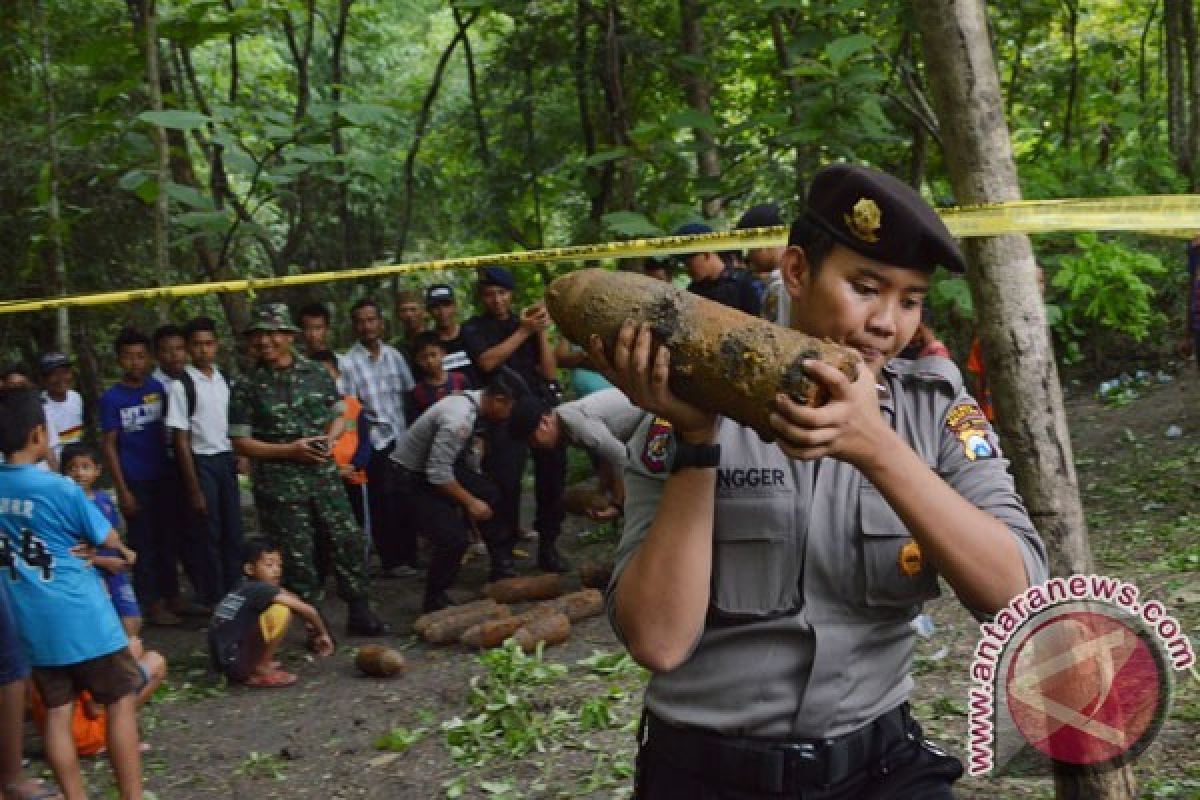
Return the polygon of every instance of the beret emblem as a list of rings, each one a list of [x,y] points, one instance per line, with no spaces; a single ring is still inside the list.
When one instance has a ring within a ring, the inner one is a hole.
[[[881,212],[875,201],[869,198],[861,198],[856,203],[849,214],[843,215],[844,222],[851,232],[862,241],[873,244],[879,241],[877,232],[881,226],[882,218]]]

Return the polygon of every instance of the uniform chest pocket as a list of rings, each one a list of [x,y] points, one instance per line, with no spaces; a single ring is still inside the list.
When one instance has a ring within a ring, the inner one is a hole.
[[[717,498],[714,531],[713,573],[710,606],[718,616],[733,619],[762,619],[793,612],[801,606],[799,584],[802,548],[795,526],[795,510],[792,494],[781,494],[734,500]]]
[[[879,492],[873,487],[865,484],[860,491],[860,519],[865,598],[866,606],[912,609],[921,603],[938,595],[939,591],[936,572],[910,534],[902,521]]]

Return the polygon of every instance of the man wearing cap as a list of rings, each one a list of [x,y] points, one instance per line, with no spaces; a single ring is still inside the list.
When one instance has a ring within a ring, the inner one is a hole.
[[[744,269],[733,266],[724,253],[712,251],[686,254],[680,257],[691,281],[687,289],[691,292],[755,316],[760,315],[762,304],[762,287],[756,278]],[[716,231],[705,223],[688,223],[675,230],[674,235],[680,236],[689,235],[710,234]]]
[[[610,508],[614,516],[623,507],[625,494],[621,473],[627,462],[626,444],[646,415],[643,410],[633,405],[619,389],[609,388],[589,394],[584,398],[552,407],[532,396],[520,398],[515,405],[509,421],[509,430],[515,438],[526,440],[535,451],[561,448],[570,443],[587,451],[597,469],[601,488],[611,500]]]
[[[551,320],[544,304],[535,304],[518,315],[512,312],[513,276],[503,267],[487,267],[480,271],[478,290],[485,312],[468,320],[463,327],[463,337],[472,361],[485,381],[504,366],[519,375],[527,393],[549,399],[557,392],[555,355],[548,337]],[[565,572],[569,567],[557,550],[556,543],[565,514],[562,503],[566,466],[564,453],[552,450],[533,453],[536,509],[534,524],[539,536],[538,564],[543,570]],[[493,427],[483,469],[497,482],[502,496],[496,513],[515,537],[518,531],[521,483],[528,454],[526,442],[512,438],[505,427]]]
[[[318,548],[330,558],[339,596],[348,604],[347,633],[371,636],[384,634],[390,629],[370,609],[359,543],[360,535],[330,452],[340,431],[341,401],[332,378],[324,367],[297,354],[292,347],[297,332],[283,303],[259,304],[245,333],[251,338],[259,361],[235,384],[231,392],[228,434],[238,454],[257,460],[254,476],[255,501],[262,530],[279,548],[284,560],[284,585],[311,603],[322,595],[315,563]]]
[[[785,246],[751,248],[746,251],[746,262],[763,287],[763,300],[761,314],[763,318],[782,326],[790,326],[790,299],[784,286],[779,266]],[[770,203],[755,206],[745,212],[736,224],[736,229],[745,230],[784,226],[778,204]]]
[[[446,355],[443,360],[443,368],[448,372],[458,372],[466,377],[470,386],[480,386],[479,378],[468,353],[462,327],[459,321],[457,304],[453,288],[446,284],[434,284],[427,289],[425,299],[426,309],[433,321],[435,331],[445,350]]]
[[[423,412],[390,457],[397,466],[400,493],[406,509],[429,538],[432,546],[423,605],[424,612],[437,611],[454,603],[445,591],[454,583],[468,545],[470,525],[477,526],[487,546],[491,562],[490,581],[514,576],[511,535],[494,511],[500,493],[493,482],[482,473],[482,442],[478,440],[481,423],[502,424],[509,416],[518,389],[510,376],[500,373],[482,389],[448,395]]]
[[[81,395],[71,387],[73,377],[71,360],[66,354],[59,352],[50,352],[41,356],[38,365],[43,390],[42,398],[48,426],[57,436],[58,444],[53,450],[54,459],[59,459],[63,445],[81,443],[85,428],[85,408]]]
[[[405,356],[384,341],[385,323],[379,304],[368,298],[358,302],[350,309],[357,343],[343,355],[340,363],[342,391],[359,399],[370,424],[369,435],[372,451],[367,467],[372,538],[379,553],[383,577],[409,577],[417,575],[417,546],[416,533],[398,504],[397,491],[391,479],[388,457],[408,426],[404,412],[404,396],[415,384]]]
[[[635,404],[652,413],[629,443],[625,529],[607,598],[610,620],[635,659],[652,670],[639,749],[638,798],[950,798],[962,764],[924,740],[908,706],[914,619],[924,602],[937,595],[939,575],[978,618],[988,617],[1047,575],[1046,552],[1015,490],[993,432],[949,359],[893,360],[919,325],[922,302],[935,266],[963,272],[963,259],[941,220],[910,186],[869,168],[839,164],[822,170],[813,179],[805,213],[793,224],[781,265],[798,330],[853,348],[862,356],[855,381],[822,362],[806,361],[803,368],[829,392],[821,407],[803,407],[782,394],[773,398],[775,443],[765,443],[753,430],[695,408],[672,395],[666,380],[668,357],[648,328],[626,324],[607,358],[597,338],[591,351]]]

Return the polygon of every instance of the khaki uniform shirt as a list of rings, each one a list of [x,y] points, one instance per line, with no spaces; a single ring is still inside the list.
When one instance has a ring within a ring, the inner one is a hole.
[[[645,695],[646,707],[668,722],[746,736],[833,737],[852,731],[905,701],[913,685],[908,673],[915,635],[909,624],[925,601],[939,594],[938,577],[884,497],[851,464],[828,458],[815,462],[793,460],[745,426],[722,419],[718,436],[722,451],[716,486],[712,588],[708,620],[691,654],[679,668],[652,677]],[[963,388],[957,368],[948,359],[928,358],[916,362],[893,360],[879,379],[889,392],[880,402],[884,417],[930,468],[970,502],[1006,523],[1022,554],[1030,583],[1046,580],[1046,552],[1016,492],[990,427]],[[608,597],[609,615],[615,626],[612,588],[653,522],[674,449],[667,423],[647,418],[630,442],[625,528]]]
[[[454,465],[473,435],[479,412],[482,390],[469,390],[461,394],[448,395],[426,410],[404,434],[390,456],[393,461],[409,471],[423,474],[429,482],[435,485],[443,485],[455,480]]]
[[[557,406],[553,411],[559,418],[560,423],[570,442],[595,454],[616,467],[624,466],[626,459],[626,442],[630,439],[645,416],[645,412],[631,403],[624,393],[618,389],[612,388],[592,393],[583,398]]]

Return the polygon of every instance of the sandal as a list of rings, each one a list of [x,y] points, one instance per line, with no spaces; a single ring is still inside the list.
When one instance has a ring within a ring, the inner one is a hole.
[[[57,788],[40,779],[29,779],[4,787],[2,795],[3,800],[63,800],[63,796]]]
[[[281,688],[290,686],[296,683],[298,679],[297,675],[281,670],[274,670],[264,673],[260,673],[252,675],[245,681],[245,685],[254,688]]]

